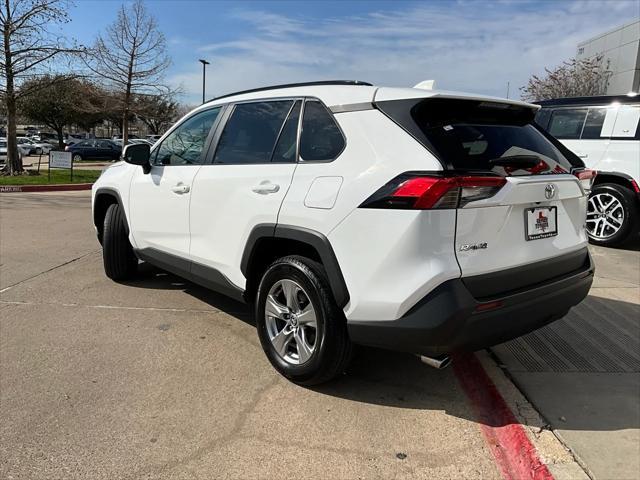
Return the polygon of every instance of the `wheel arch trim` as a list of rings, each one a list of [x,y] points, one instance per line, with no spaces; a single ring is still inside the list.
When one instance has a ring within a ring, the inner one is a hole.
[[[629,188],[640,198],[640,193],[638,190],[638,183],[632,176],[622,172],[612,171],[604,171],[598,170],[594,183],[592,186],[592,188],[600,184],[609,183],[617,183],[623,186],[627,186]]]
[[[128,237],[130,233],[129,222],[126,210],[120,194],[116,189],[109,187],[101,187],[96,190],[94,194],[93,209],[92,215],[94,224],[96,228],[100,228],[98,224],[97,220],[96,200],[102,195],[107,195],[115,198],[121,209],[125,219],[126,231]]]
[[[254,259],[256,248],[260,240],[266,238],[285,239],[297,241],[312,247],[318,254],[326,271],[330,286],[336,302],[340,308],[344,308],[349,301],[349,293],[336,256],[330,242],[326,236],[319,232],[306,228],[289,225],[271,224],[259,224],[254,227],[249,235],[243,253],[240,267],[244,277],[248,278],[249,267]]]

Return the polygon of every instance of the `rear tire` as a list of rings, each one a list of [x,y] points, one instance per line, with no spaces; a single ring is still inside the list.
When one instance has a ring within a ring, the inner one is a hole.
[[[308,258],[299,256],[288,256],[277,260],[268,267],[262,278],[256,294],[255,312],[258,334],[264,351],[274,368],[289,380],[302,385],[316,385],[330,380],[344,372],[351,358],[352,352],[352,345],[348,336],[346,321],[343,313],[334,300],[325,271],[322,265]],[[287,301],[287,291],[292,292],[288,298],[294,299],[291,305]],[[275,338],[281,335],[287,339],[280,342]],[[272,312],[279,311],[278,315],[267,315]],[[270,305],[267,311],[267,299]]]
[[[119,281],[126,280],[134,276],[137,269],[138,260],[128,239],[128,234],[126,222],[120,205],[116,203],[109,206],[105,215],[102,240],[104,269],[107,277],[115,281]]]
[[[629,189],[617,184],[605,183],[593,186],[589,199],[587,214],[587,231],[590,243],[607,247],[618,246],[630,240],[638,230],[638,201],[635,194]]]

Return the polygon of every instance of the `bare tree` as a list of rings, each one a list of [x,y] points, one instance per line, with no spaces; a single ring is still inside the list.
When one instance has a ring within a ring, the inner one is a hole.
[[[541,78],[535,75],[530,78],[527,85],[521,88],[522,98],[527,101],[537,101],[556,98],[601,95],[605,94],[612,73],[604,63],[602,54],[582,60],[572,59],[553,69],[545,69],[546,76]]]
[[[66,40],[54,31],[55,26],[69,21],[68,10],[71,3],[69,0],[0,0],[0,28],[2,36],[0,45],[3,51],[0,60],[0,94],[6,107],[7,119],[7,150],[8,161],[4,171],[10,174],[20,173],[23,169],[18,153],[16,139],[16,102],[23,96],[34,92],[32,88],[19,88],[21,83],[39,76],[63,55],[78,53],[80,48],[67,45]],[[43,84],[38,84],[37,89]]]
[[[128,142],[128,128],[133,94],[157,92],[163,89],[161,82],[163,74],[170,62],[166,54],[166,42],[163,33],[159,31],[156,21],[147,11],[142,0],[135,0],[129,7],[121,6],[116,21],[108,27],[105,35],[98,37],[87,63],[92,70],[112,84],[112,88],[122,95],[122,124],[123,146]]]

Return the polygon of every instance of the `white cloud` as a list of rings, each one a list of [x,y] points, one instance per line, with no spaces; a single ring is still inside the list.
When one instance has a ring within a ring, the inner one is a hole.
[[[246,34],[225,42],[199,46],[198,50],[206,54],[211,63],[207,73],[208,97],[228,92],[270,84],[326,79],[358,79],[392,86],[409,86],[425,79],[436,79],[440,88],[463,90],[505,96],[507,80],[511,83],[511,96],[519,95],[517,90],[530,76],[575,55],[577,43],[630,20],[638,5],[636,1],[616,1],[598,2],[586,1],[542,3],[516,2],[485,3],[468,1],[454,3],[437,2],[393,11],[374,11],[367,15],[353,16],[327,15],[323,20],[282,15],[261,11],[236,10],[230,16],[247,24]],[[175,74],[169,81],[181,84],[191,100],[201,95],[201,72],[191,64],[188,73]]]

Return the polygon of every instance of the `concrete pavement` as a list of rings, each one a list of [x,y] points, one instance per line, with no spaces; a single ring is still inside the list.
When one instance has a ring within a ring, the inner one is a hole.
[[[592,476],[599,479],[640,479],[640,253],[636,247],[628,250],[591,247],[592,255],[596,263],[596,278],[588,298],[561,320],[535,332],[493,349],[513,379],[544,417],[549,425],[569,446]]]
[[[137,280],[119,285],[106,279],[91,222],[88,191],[48,194],[10,194],[0,198],[0,478],[447,478],[501,478],[472,406],[465,396],[452,370],[436,371],[420,363],[414,356],[361,348],[347,374],[337,381],[314,389],[297,387],[276,374],[263,355],[247,307],[144,264]],[[537,412],[497,367],[492,357],[482,354],[482,362],[556,478],[585,478],[584,473],[545,425]],[[629,261],[603,251],[598,272],[620,272]],[[626,270],[597,288],[618,288],[634,276]],[[611,438],[617,438],[618,429],[610,428]]]
[[[316,389],[299,388],[279,376],[266,360],[245,307],[152,268],[144,266],[141,278],[127,285],[114,284],[103,276],[99,247],[92,230],[87,193],[61,195],[19,194],[1,197],[0,206],[1,275],[4,288],[0,300],[0,478],[371,478],[499,478],[499,473],[466,398],[461,391],[452,370],[435,371],[412,356],[362,349],[346,377]],[[44,222],[34,234],[33,224]]]

